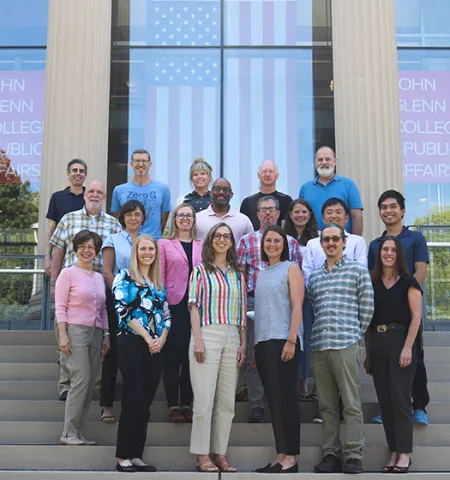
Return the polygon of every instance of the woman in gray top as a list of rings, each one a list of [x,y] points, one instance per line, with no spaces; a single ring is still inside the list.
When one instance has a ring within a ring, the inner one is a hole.
[[[302,273],[298,265],[289,261],[289,249],[286,235],[280,227],[273,226],[266,229],[262,237],[261,250],[262,261],[268,262],[268,266],[259,273],[255,290],[255,339],[254,356],[271,413],[277,452],[277,456],[274,461],[256,471],[262,473],[295,473],[299,471],[295,456],[299,454],[300,438],[300,421],[296,397],[298,360],[300,350],[298,333],[302,319],[302,308],[304,293],[304,282]]]

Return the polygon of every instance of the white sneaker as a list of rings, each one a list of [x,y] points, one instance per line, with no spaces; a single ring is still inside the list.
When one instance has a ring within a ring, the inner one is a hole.
[[[317,417],[313,418],[313,423],[316,424],[322,424],[323,422],[321,418],[320,417]]]
[[[255,318],[255,312],[253,311],[247,311],[246,316],[252,320],[256,319]]]
[[[83,436],[81,439],[87,447],[88,446],[92,446],[97,445],[97,441],[94,440],[90,440]]]
[[[60,438],[60,444],[62,445],[75,446],[80,446],[85,445],[85,442],[81,439],[77,437],[67,437],[63,435]]]

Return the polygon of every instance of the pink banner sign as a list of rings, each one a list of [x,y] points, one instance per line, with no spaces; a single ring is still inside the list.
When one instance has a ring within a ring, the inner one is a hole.
[[[403,158],[403,176],[406,183],[450,183],[450,72],[438,71],[434,72],[420,71],[399,71],[400,110]]]
[[[6,150],[6,155],[12,160],[5,175],[18,176],[24,181],[28,181],[38,185],[40,178],[42,151],[42,139],[44,112],[45,71],[0,71],[0,149]]]

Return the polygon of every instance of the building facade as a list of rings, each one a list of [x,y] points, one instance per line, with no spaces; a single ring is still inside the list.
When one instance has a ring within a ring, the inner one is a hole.
[[[29,190],[39,197],[39,239],[42,248],[45,231],[45,213],[51,193],[66,186],[65,167],[70,158],[83,158],[89,165],[89,178],[106,181],[109,201],[114,186],[128,180],[130,153],[137,148],[146,147],[152,155],[154,177],[170,185],[173,199],[189,191],[188,168],[193,159],[202,155],[213,167],[215,176],[226,176],[233,185],[235,206],[258,187],[257,168],[263,159],[274,159],[280,167],[279,189],[296,198],[301,185],[314,176],[314,152],[321,144],[336,148],[339,174],[354,178],[364,198],[364,234],[368,240],[382,230],[375,202],[382,191],[391,187],[405,192],[408,225],[433,214],[433,220],[443,223],[450,201],[450,120],[448,116],[450,67],[450,6],[446,0],[100,0],[0,0],[1,17],[9,19],[0,30],[0,148],[5,150],[0,175],[29,183]]]

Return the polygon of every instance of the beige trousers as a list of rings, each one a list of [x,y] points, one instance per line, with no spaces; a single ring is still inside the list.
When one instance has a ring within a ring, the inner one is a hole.
[[[237,361],[237,351],[240,345],[239,329],[235,326],[229,325],[211,325],[201,328],[202,337],[205,347],[205,362],[201,364],[195,359],[193,349],[194,342],[192,335],[189,351],[191,381],[194,395],[193,412],[193,424],[191,434],[190,452],[197,455],[205,455],[211,453],[225,455],[235,411],[235,394],[238,376]]]

